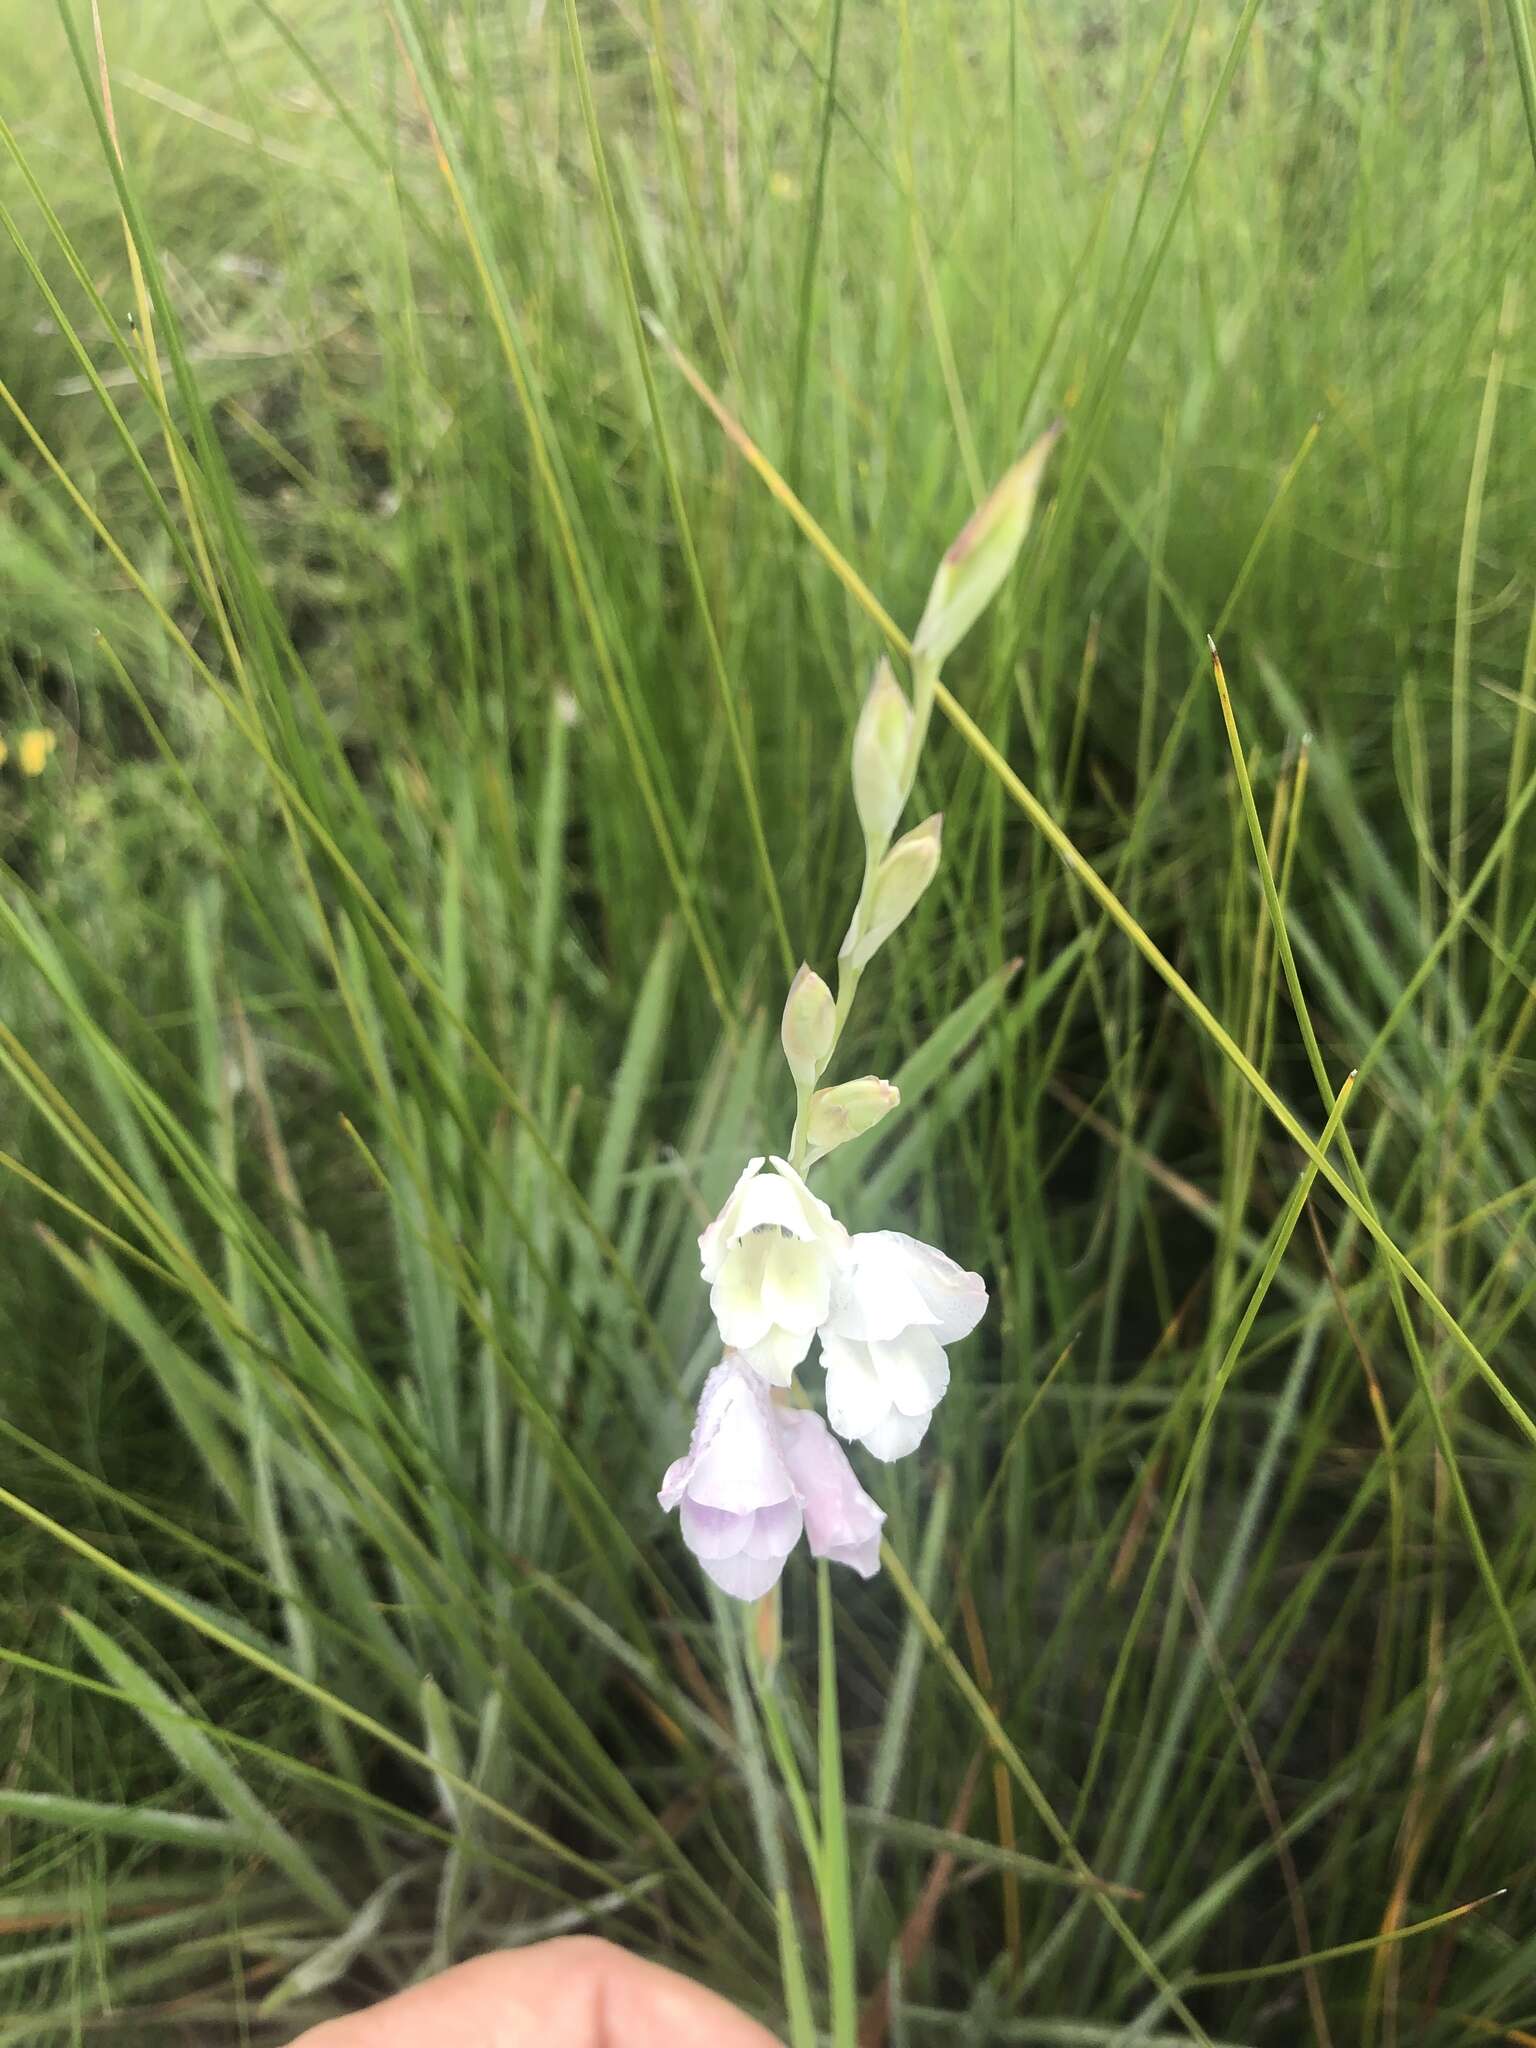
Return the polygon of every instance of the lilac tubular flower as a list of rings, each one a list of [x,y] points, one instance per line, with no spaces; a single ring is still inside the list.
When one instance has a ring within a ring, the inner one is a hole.
[[[704,1382],[689,1452],[667,1470],[658,1498],[665,1509],[679,1508],[681,1532],[706,1573],[728,1594],[748,1601],[772,1589],[804,1527],[813,1555],[848,1566],[866,1578],[878,1571],[883,1512],[860,1486],[846,1456],[819,1415],[779,1404],[757,1373],[735,1355],[728,1355]]]
[[[728,1355],[704,1382],[688,1454],[668,1467],[657,1499],[665,1510],[680,1509],[681,1534],[709,1577],[727,1593],[742,1600],[756,1599],[776,1584],[787,1558],[800,1538],[803,1522],[800,1494],[785,1459],[777,1416],[762,1378],[735,1355]]]
[[[878,1571],[881,1530],[886,1516],[860,1485],[844,1452],[820,1416],[809,1410],[783,1409],[778,1412],[783,1454],[801,1496],[807,1539],[813,1555],[848,1566],[867,1579]]]

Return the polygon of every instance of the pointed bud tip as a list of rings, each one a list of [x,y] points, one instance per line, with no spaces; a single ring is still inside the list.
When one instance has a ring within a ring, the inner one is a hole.
[[[877,664],[861,708],[852,741],[851,768],[855,804],[870,854],[876,858],[888,843],[909,795],[911,764],[908,759],[915,714],[887,658]]]
[[[1029,528],[1048,459],[1061,428],[1054,422],[1006,472],[971,515],[942,557],[912,643],[914,661],[937,670],[990,602],[1018,556]]]
[[[958,566],[996,526],[999,519],[1017,506],[1028,518],[1044,465],[1065,430],[1065,419],[1058,415],[1001,477],[981,501],[948,548],[942,560],[952,567]]]
[[[806,962],[802,962],[790,984],[782,1014],[780,1032],[782,1049],[797,1087],[810,1087],[831,1054],[836,1034],[835,1004],[829,987]]]
[[[807,1125],[807,1135],[813,1162],[847,1141],[864,1134],[900,1105],[900,1092],[893,1083],[871,1074],[819,1091],[812,1097]]]

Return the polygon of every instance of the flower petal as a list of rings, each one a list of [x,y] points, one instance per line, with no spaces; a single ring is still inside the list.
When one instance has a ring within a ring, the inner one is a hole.
[[[758,1341],[741,1349],[742,1360],[770,1386],[787,1387],[791,1384],[795,1370],[808,1353],[814,1334],[812,1330],[794,1330],[772,1325]]]
[[[686,1455],[670,1463],[665,1473],[657,1496],[659,1504],[667,1513],[677,1508],[684,1495],[691,1466],[690,1458]]]
[[[802,1533],[803,1517],[800,1499],[793,1498],[756,1511],[744,1545],[745,1554],[755,1558],[785,1557],[793,1550]]]
[[[681,1503],[679,1523],[685,1542],[700,1561],[720,1559],[740,1554],[746,1549],[757,1517],[756,1512],[738,1513],[722,1508],[703,1506],[685,1495]]]
[[[772,1323],[812,1334],[828,1315],[831,1290],[830,1262],[822,1246],[780,1237],[765,1239],[766,1252],[761,1281],[761,1301]]]
[[[733,1246],[718,1266],[710,1294],[711,1307],[724,1345],[731,1350],[744,1350],[761,1341],[771,1328],[774,1320],[763,1301],[763,1279],[774,1240],[763,1235]]]
[[[766,1161],[761,1155],[748,1161],[720,1212],[699,1238],[702,1277],[709,1283],[714,1280],[724,1256],[732,1242],[733,1218],[747,1186],[761,1170]]]
[[[740,1600],[754,1600],[771,1590],[782,1574],[787,1554],[761,1559],[742,1555],[720,1560],[699,1559],[700,1564],[709,1577],[726,1593]]]
[[[775,1155],[769,1161],[781,1180],[795,1190],[806,1226],[806,1235],[813,1235],[840,1249],[846,1246],[849,1237],[843,1225],[838,1222],[828,1204],[812,1193],[801,1175],[785,1160]]]
[[[858,1233],[851,1239],[830,1318],[834,1333],[867,1342],[887,1341],[913,1326],[931,1328],[941,1344],[956,1342],[972,1330],[985,1311],[988,1297],[981,1276],[966,1271],[941,1251],[899,1232]]]
[[[884,1420],[863,1435],[860,1440],[868,1451],[883,1462],[893,1462],[908,1455],[917,1448],[925,1436],[932,1414],[930,1410],[919,1416],[906,1416],[892,1409]]]
[[[925,1328],[910,1328],[897,1339],[868,1345],[871,1363],[892,1406],[905,1415],[914,1416],[932,1411],[947,1390],[950,1375],[946,1355],[934,1332]]]
[[[983,1277],[964,1268],[940,1250],[899,1232],[881,1233],[905,1261],[907,1273],[924,1300],[933,1331],[941,1345],[948,1346],[970,1334],[984,1315],[989,1301]]]
[[[882,1241],[889,1233],[857,1233],[850,1241],[848,1256],[840,1268],[838,1292],[831,1308],[829,1324],[834,1333],[861,1342],[886,1341],[914,1323],[925,1324],[930,1320],[924,1297],[908,1277],[903,1260],[889,1256]]]
[[[860,1485],[846,1456],[820,1416],[805,1410],[784,1410],[779,1417],[783,1454],[803,1500],[806,1535],[813,1555],[848,1565],[866,1578],[878,1571],[880,1532],[886,1516]]]
[[[743,1600],[757,1597],[775,1583],[803,1528],[800,1495],[783,1456],[778,1414],[759,1375],[732,1353],[705,1379],[688,1454],[668,1468],[658,1497],[665,1508],[680,1507],[681,1534],[707,1574],[727,1592]]]
[[[760,1378],[732,1356],[711,1372],[703,1387],[690,1451],[681,1471],[672,1466],[664,1483],[663,1505],[685,1497],[698,1505],[743,1514],[794,1498],[796,1492],[781,1453],[769,1399]]]
[[[891,1412],[891,1399],[873,1365],[868,1346],[822,1332],[821,1353],[826,1372],[826,1405],[828,1419],[838,1434],[849,1440],[861,1438]]]
[[[810,1191],[800,1174],[781,1159],[772,1159],[773,1173],[763,1173],[764,1160],[759,1156],[749,1161],[720,1211],[699,1239],[702,1275],[707,1281],[713,1280],[730,1249],[753,1231],[773,1227],[803,1241],[817,1239],[841,1246],[848,1236],[827,1205]]]
[[[771,1227],[781,1230],[798,1239],[810,1240],[818,1234],[806,1204],[816,1202],[797,1180],[795,1185],[775,1175],[764,1175],[754,1180],[744,1191],[729,1224],[732,1241],[737,1241],[755,1230]]]

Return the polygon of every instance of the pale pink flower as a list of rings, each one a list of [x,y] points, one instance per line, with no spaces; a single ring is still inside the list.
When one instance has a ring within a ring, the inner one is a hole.
[[[884,1513],[860,1486],[846,1456],[818,1414],[790,1408],[773,1397],[759,1375],[734,1355],[728,1355],[704,1382],[688,1454],[669,1467],[657,1498],[665,1509],[679,1508],[682,1535],[707,1574],[727,1593],[748,1601],[772,1589],[804,1527],[813,1555],[848,1566],[867,1578],[877,1571]]]
[[[846,1565],[868,1579],[878,1571],[883,1512],[861,1487],[845,1454],[820,1415],[807,1410],[782,1408],[777,1411],[783,1455],[801,1496],[807,1540],[813,1555]]]
[[[704,1382],[688,1454],[668,1467],[658,1497],[663,1509],[679,1508],[682,1536],[708,1575],[726,1592],[745,1601],[759,1597],[775,1584],[802,1531],[801,1497],[785,1458],[778,1417],[762,1378],[739,1359],[728,1355]]]

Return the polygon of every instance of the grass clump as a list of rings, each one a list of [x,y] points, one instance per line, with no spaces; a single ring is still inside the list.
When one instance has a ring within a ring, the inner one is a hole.
[[[1520,82],[1523,13],[1303,7],[565,9],[204,7],[93,16],[1,5],[8,271],[0,314],[0,737],[3,1437],[0,2041],[272,2041],[474,1948],[587,1926],[696,1971],[779,2027],[847,2022],[849,1957],[871,2040],[1461,2043],[1536,2032],[1527,1883],[1536,1545],[1530,1496],[1532,696],[1529,141]],[[904,1108],[824,1171],[849,1227],[897,1221],[986,1273],[997,1306],[923,1447],[882,1489],[895,1568],[821,1617],[791,1590],[773,1683],[703,1597],[653,1498],[711,1351],[695,1239],[743,1159],[788,1122],[772,1034],[788,957],[828,969],[860,853],[842,782],[855,707],[985,484],[1059,412],[1068,425],[1021,566],[949,666],[913,815],[943,808],[946,863],[849,1027],[847,1071],[891,1074]],[[851,1878],[825,1955],[787,1786],[816,1776],[841,1762]],[[58,735],[39,775],[15,751],[31,727]]]

